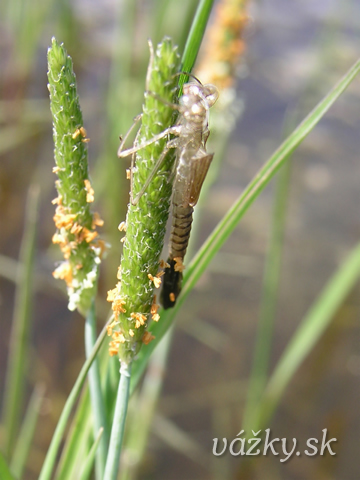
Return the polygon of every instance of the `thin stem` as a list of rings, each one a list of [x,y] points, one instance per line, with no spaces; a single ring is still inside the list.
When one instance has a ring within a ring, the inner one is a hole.
[[[182,63],[181,70],[185,72],[191,72],[196,60],[205,31],[212,8],[214,0],[200,0],[186,43],[182,59]],[[187,76],[180,76],[179,85],[180,87],[186,82]]]
[[[248,396],[244,414],[244,428],[245,432],[250,431],[260,400],[266,385],[269,359],[270,355],[273,327],[277,302],[277,295],[280,275],[281,261],[283,246],[283,239],[286,220],[289,180],[291,165],[289,161],[280,172],[276,186],[271,235],[266,259],[263,282],[263,290],[255,348],[253,365],[249,385]]]
[[[33,280],[33,269],[35,245],[38,203],[39,197],[39,188],[31,187],[28,194],[25,231],[22,241],[20,255],[20,264],[24,265],[24,268],[19,270],[19,278],[17,284],[14,314],[10,341],[9,356],[9,360],[6,377],[6,385],[4,398],[3,419],[6,435],[5,454],[7,458],[10,458],[18,431],[23,403],[26,371],[27,365],[27,357],[28,341],[31,318],[31,308]]]
[[[104,429],[102,435],[99,441],[99,445],[96,451],[96,479],[101,480],[105,469],[106,458],[109,438],[107,422],[106,423],[105,407],[101,387],[99,364],[97,359],[95,359],[88,373],[90,395],[94,422],[93,420],[94,438],[96,438],[100,429]],[[96,341],[96,323],[95,306],[94,300],[86,317],[85,328],[85,344],[86,356],[89,357]]]
[[[0,452],[0,478],[3,480],[15,480],[5,459],[1,451]]]
[[[88,454],[81,473],[80,478],[79,480],[87,480],[91,477],[91,473],[93,468],[94,461],[96,454],[96,453],[99,448],[99,444],[103,433],[103,429],[101,428],[95,437],[95,440]]]
[[[45,391],[44,385],[37,385],[34,390],[27,409],[25,418],[21,428],[11,461],[10,467],[11,471],[15,476],[17,478],[22,478],[23,473],[31,446],[33,441],[36,428]]]
[[[119,385],[114,415],[112,431],[111,432],[110,443],[104,476],[104,480],[116,480],[118,475],[119,463],[124,433],[128,404],[131,373],[131,363],[129,364],[122,362],[120,371],[121,375]]]
[[[72,410],[79,395],[89,370],[107,334],[107,326],[111,319],[110,319],[104,327],[98,338],[90,355],[85,362],[73,387],[69,395],[65,404],[56,428],[39,477],[39,480],[50,480],[63,436]]]
[[[169,351],[172,344],[174,329],[170,329],[154,353],[151,357],[144,381],[134,409],[135,414],[131,416],[131,420],[126,442],[126,450],[129,454],[131,458],[131,462],[127,462],[124,466],[121,472],[121,480],[132,480],[138,478],[138,471],[145,452],[155,412],[162,389]]]
[[[311,307],[299,326],[292,338],[287,345],[269,380],[258,411],[258,416],[253,428],[261,428],[268,423],[281,398],[283,393],[297,370],[331,322],[336,312],[358,280],[360,271],[360,243],[350,252],[347,258],[330,279],[317,299]]]
[[[54,477],[57,480],[65,480],[76,477],[75,471],[78,472],[78,460],[84,456],[88,450],[86,450],[86,445],[90,444],[93,436],[90,396],[88,385],[85,385],[84,390],[78,403],[64,444]]]

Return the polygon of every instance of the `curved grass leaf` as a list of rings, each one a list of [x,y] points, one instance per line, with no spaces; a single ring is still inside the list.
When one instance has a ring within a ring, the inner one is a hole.
[[[83,469],[81,473],[80,478],[79,480],[87,480],[89,479],[92,472],[93,467],[95,459],[96,452],[98,447],[99,447],[99,443],[103,433],[103,429],[100,429],[86,459]]]
[[[8,465],[7,464],[5,459],[1,451],[0,452],[0,476],[1,480],[15,480],[15,479],[11,473]]]
[[[45,391],[44,385],[40,384],[36,385],[31,397],[21,429],[15,446],[14,453],[11,460],[11,470],[16,477],[17,478],[22,478],[23,473],[32,443],[33,443],[35,431],[39,417],[41,405],[42,404]]]
[[[260,425],[264,425],[269,419],[277,406],[284,391],[297,370],[331,322],[335,313],[353,287],[360,276],[360,243],[353,250],[345,261],[336,272],[325,287],[323,291],[300,324],[297,330],[288,344],[275,369],[269,380],[264,396],[260,404],[258,415],[258,424],[255,428]]]
[[[205,31],[214,1],[215,0],[200,0],[192,25],[189,33],[182,58],[181,71],[186,72],[191,72],[196,60]],[[183,75],[180,79],[179,84],[180,88],[187,80],[187,76]]]
[[[82,388],[89,370],[107,334],[107,330],[106,328],[110,320],[109,320],[104,327],[99,336],[95,344],[91,353],[84,364],[74,385],[69,395],[65,404],[56,428],[39,477],[39,480],[50,480],[53,471],[63,435],[65,431],[69,417]]]
[[[33,282],[33,274],[35,251],[39,194],[39,188],[34,185],[29,188],[27,200],[26,219],[24,235],[21,243],[20,262],[23,266],[23,270],[18,270],[19,277],[17,283],[14,313],[10,341],[8,369],[7,367],[3,411],[3,422],[5,426],[5,453],[8,458],[11,456],[18,433],[24,396],[25,380],[28,365],[27,354],[32,312]]]
[[[66,480],[70,478],[74,478],[78,472],[78,460],[84,456],[84,452],[87,452],[88,444],[88,439],[91,439],[93,435],[93,430],[89,388],[85,387],[77,406],[66,440],[64,447],[62,451],[55,476],[56,480]]]
[[[132,374],[132,390],[136,386],[147,364],[149,357],[156,346],[171,325],[176,314],[188,294],[194,286],[212,259],[236,227],[244,214],[292,153],[296,149],[355,78],[360,70],[360,60],[358,60],[328,94],[310,113],[279,147],[262,168],[251,182],[205,242],[191,263],[184,278],[183,288],[176,305],[173,309],[162,312],[160,322],[151,324],[150,330],[156,339],[143,349],[134,363]]]

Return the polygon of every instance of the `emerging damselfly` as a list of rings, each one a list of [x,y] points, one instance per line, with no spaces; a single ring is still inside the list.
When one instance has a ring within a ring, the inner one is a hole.
[[[208,128],[210,107],[214,105],[219,95],[216,87],[211,84],[202,85],[194,76],[195,80],[183,85],[183,93],[179,100],[179,104],[170,105],[179,112],[176,124],[145,142],[123,151],[124,144],[128,136],[128,133],[121,142],[118,152],[118,157],[125,157],[131,155],[166,136],[174,135],[176,138],[169,139],[151,174],[136,197],[132,197],[132,177],[130,195],[131,203],[135,206],[155,175],[170,149],[175,148],[176,152],[175,174],[171,204],[172,222],[169,250],[168,266],[165,270],[161,299],[164,309],[173,307],[181,290],[183,263],[190,235],[193,211],[199,197],[201,189],[214,154],[206,153],[206,143],[210,133]],[[134,157],[131,164],[133,169]],[[138,115],[137,120],[142,117]]]

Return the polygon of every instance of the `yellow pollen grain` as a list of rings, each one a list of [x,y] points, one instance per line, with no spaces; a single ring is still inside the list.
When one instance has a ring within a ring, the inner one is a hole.
[[[119,224],[118,229],[121,232],[122,231],[126,232],[127,226],[125,221],[123,221]]]
[[[60,233],[55,233],[52,238],[52,243],[55,244],[62,244],[66,243],[66,241],[63,235],[59,234]]]
[[[60,205],[62,200],[62,198],[63,197],[59,196],[57,197],[50,202],[55,205],[56,204]]]
[[[169,298],[171,302],[175,302],[175,300],[176,298],[174,293],[173,292],[169,294]]]
[[[155,303],[153,303],[151,307],[150,313],[152,314],[156,314],[158,310],[159,307],[160,306]]]
[[[89,230],[85,227],[84,227],[82,232],[83,234],[83,239],[88,243],[92,242],[92,240],[93,240],[98,236],[98,232]],[[81,240],[80,238],[79,240]]]
[[[64,262],[60,265],[59,265],[53,273],[53,277],[57,279],[61,279],[65,281],[68,286],[70,286],[72,282],[73,279],[71,266],[70,266],[69,262]]]
[[[119,266],[117,272],[117,279],[120,280],[121,280],[121,266]]]
[[[72,135],[72,139],[74,139],[74,140],[80,136],[81,135],[81,131],[78,127]]]
[[[121,343],[125,343],[126,340],[122,332],[118,331],[114,331],[112,337],[114,341],[114,342]]]
[[[53,174],[54,173],[57,173],[61,170],[60,167],[56,166],[55,165],[52,169]]]
[[[70,258],[72,249],[70,245],[70,244],[68,245],[61,245],[60,247],[65,259],[68,260]]]
[[[92,227],[94,230],[95,226],[99,226],[100,227],[104,225],[104,220],[102,219],[101,218],[98,212],[95,212],[93,215],[93,225]]]
[[[108,345],[110,345],[109,352],[109,354],[111,357],[117,355],[118,353],[118,348],[117,348],[114,346],[112,346],[112,342]]]
[[[88,203],[92,203],[94,200],[94,190],[91,186],[91,184],[89,180],[87,179],[84,180],[85,189],[87,193],[86,198],[86,202]]]
[[[144,325],[146,321],[146,315],[139,313],[132,312],[130,316],[133,319],[135,319],[135,328],[137,329]]]
[[[79,224],[75,222],[72,226],[70,230],[70,233],[77,235],[82,231],[83,227]]]
[[[132,338],[133,337],[135,333],[134,332],[132,329],[129,329],[129,334]]]
[[[119,298],[115,298],[112,304],[112,310],[117,313],[126,313],[126,309],[122,307],[124,306],[126,302],[123,299]]]
[[[148,277],[150,281],[154,283],[155,288],[159,288],[161,284],[161,279],[157,277],[154,277],[150,274],[148,274]]]
[[[81,141],[85,143],[87,143],[91,140],[88,138],[86,138],[87,134],[86,130],[82,125],[81,127],[76,129],[74,133],[73,132],[72,137],[74,140],[76,139],[80,136],[82,137]]]
[[[100,254],[100,258],[101,258],[103,254],[106,250],[107,249],[105,241],[100,239],[97,239],[96,243],[95,241],[95,246],[99,248],[100,248],[101,252]]]
[[[130,180],[129,179],[131,178],[131,174],[130,169],[126,169],[126,179]]]
[[[117,288],[116,288],[109,290],[107,293],[107,301],[109,302],[113,302],[116,297],[118,293]]]
[[[67,230],[71,229],[74,223],[74,221],[77,215],[75,214],[66,214],[63,206],[59,205],[56,209],[55,214],[53,218],[55,225],[58,229],[64,228]]]
[[[170,268],[170,265],[166,262],[164,260],[160,260],[160,268]]]
[[[174,271],[179,272],[183,272],[185,268],[184,264],[183,266],[183,261],[181,257],[175,257],[174,259],[175,263],[174,267]]]
[[[146,331],[143,336],[142,339],[142,343],[145,343],[143,344],[148,345],[151,341],[155,339],[155,338],[150,332]]]
[[[152,320],[156,322],[158,322],[160,318],[160,315],[157,313],[156,313],[152,315]]]

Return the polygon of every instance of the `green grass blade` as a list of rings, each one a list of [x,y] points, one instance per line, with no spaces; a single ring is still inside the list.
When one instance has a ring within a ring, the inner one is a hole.
[[[291,163],[289,160],[280,171],[277,179],[272,217],[271,231],[268,249],[266,256],[263,280],[262,294],[252,370],[250,375],[247,398],[244,414],[244,430],[250,432],[259,402],[263,394],[266,385],[267,379],[273,332],[273,328],[276,311],[281,265],[288,199],[289,182],[291,167]]]
[[[29,403],[26,414],[15,448],[10,467],[16,478],[22,478],[23,471],[25,467],[31,445],[33,441],[35,431],[45,390],[44,385],[37,385],[35,388]]]
[[[62,452],[58,468],[55,477],[58,480],[66,480],[70,478],[76,478],[79,474],[81,466],[80,462],[82,458],[88,454],[88,449],[93,437],[93,426],[90,402],[89,389],[85,386],[82,396],[76,408],[76,412],[72,421],[71,428],[67,437],[65,446]],[[107,416],[107,424],[109,425],[112,420],[117,387],[119,378],[120,377],[118,363],[109,357],[108,350],[108,345],[103,343],[102,347],[98,355],[100,366],[100,377],[105,380],[102,383],[102,389],[104,393],[105,409]],[[113,373],[117,374],[115,380],[112,379]]]
[[[60,460],[55,477],[58,480],[66,480],[70,478],[75,478],[78,473],[78,465],[79,459],[83,458],[85,452],[86,452],[88,440],[92,434],[92,422],[89,389],[85,387],[73,418],[70,430],[67,436],[66,441]]]
[[[92,470],[97,450],[103,433],[103,429],[100,429],[97,435],[93,445],[90,450],[85,462],[83,469],[80,476],[79,480],[87,480],[89,479],[92,472]]]
[[[49,448],[38,480],[50,480],[54,467],[65,429],[71,412],[80,393],[89,370],[107,334],[106,324],[99,336],[90,355],[84,364],[74,385],[69,395],[65,404],[56,428]]]
[[[187,40],[182,58],[181,71],[187,72],[191,72],[196,60],[197,56],[212,8],[214,0],[200,0]],[[186,76],[181,76],[179,83],[180,87],[186,82],[187,78]]]
[[[209,263],[233,231],[244,214],[288,158],[307,136],[328,110],[346,89],[358,74],[360,70],[360,60],[358,60],[328,94],[312,111],[284,142],[280,146],[261,169],[239,198],[220,222],[213,232],[204,243],[200,250],[189,266],[187,273],[184,277],[183,288],[175,306],[172,310],[163,311],[161,315],[161,322],[153,323],[149,329],[156,338],[150,344],[142,349],[133,366],[131,389],[135,388],[146,366],[151,353],[168,329],[181,305],[202,274]]]
[[[109,437],[103,396],[101,387],[99,363],[97,358],[95,359],[92,366],[89,371],[89,386],[93,417],[94,438],[102,428],[102,433],[99,446],[96,452],[96,478],[99,480],[102,478],[104,472],[108,447]],[[95,306],[94,301],[86,317],[85,326],[85,342],[86,356],[90,355],[96,340],[96,323]]]
[[[345,261],[335,273],[325,287],[321,294],[302,321],[290,342],[288,344],[269,381],[259,409],[259,424],[263,425],[268,422],[278,403],[285,389],[298,368],[317,342],[325,330],[329,325],[334,315],[359,278],[360,276],[360,243],[353,250]]]
[[[37,224],[37,217],[39,194],[39,188],[32,186],[29,190],[27,204],[24,236],[22,240],[20,255],[20,262],[24,267],[22,274],[17,283],[13,321],[10,342],[8,366],[6,376],[6,382],[4,398],[3,423],[5,426],[5,454],[7,458],[10,458],[18,432],[22,412],[27,362],[28,341],[31,319],[31,312],[33,277],[33,270]]]
[[[111,434],[108,454],[104,476],[104,480],[116,480],[118,476],[120,454],[121,452],[123,439],[124,435],[128,404],[131,374],[131,364],[126,364],[121,362],[120,379],[118,390]]]
[[[15,478],[11,473],[8,465],[7,464],[5,459],[1,451],[0,452],[0,476],[1,480],[15,480]]]
[[[130,480],[138,477],[140,466],[145,454],[155,413],[162,388],[166,369],[167,360],[172,343],[174,329],[171,329],[160,344],[152,356],[142,385],[141,391],[135,400],[133,396],[132,405],[131,415],[129,419],[129,426],[127,430],[126,441],[124,449],[132,460],[122,465],[120,480]]]

